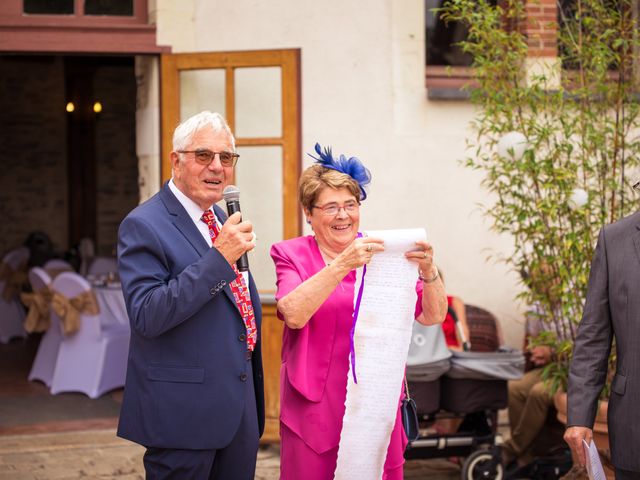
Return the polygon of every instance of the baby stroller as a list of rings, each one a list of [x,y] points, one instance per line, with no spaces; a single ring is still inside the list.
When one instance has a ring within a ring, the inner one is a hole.
[[[420,459],[458,457],[466,457],[461,467],[461,478],[465,480],[486,479],[503,480],[504,474],[499,447],[503,441],[497,430],[497,411],[508,406],[508,380],[521,378],[524,367],[524,355],[519,351],[501,348],[495,351],[473,351],[474,339],[472,334],[470,350],[457,352],[447,348],[443,332],[439,325],[425,326],[415,323],[407,364],[407,376],[409,392],[417,405],[420,423],[420,437],[410,445],[405,454],[406,459]],[[434,421],[441,418],[463,419],[455,433],[439,433],[432,428]],[[479,313],[492,317],[489,313],[472,306],[470,314]],[[478,347],[484,350],[489,350],[487,343],[479,338]]]

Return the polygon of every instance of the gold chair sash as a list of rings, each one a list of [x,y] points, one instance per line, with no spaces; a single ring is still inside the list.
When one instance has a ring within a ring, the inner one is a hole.
[[[24,328],[28,333],[39,332],[44,332],[50,327],[50,307],[52,299],[52,293],[49,287],[45,286],[41,290],[30,293],[21,293],[20,297],[23,304],[28,308],[28,312],[24,321]]]
[[[3,300],[9,301],[19,294],[24,284],[26,284],[28,279],[26,269],[26,261],[15,270],[8,264],[3,262],[4,263],[0,263],[0,281],[4,281],[4,289],[2,293]]]
[[[51,306],[53,310],[61,319],[63,334],[70,335],[78,331],[80,327],[80,314],[95,315],[99,314],[99,308],[95,294],[92,290],[88,290],[75,297],[70,299],[58,292],[53,291]]]

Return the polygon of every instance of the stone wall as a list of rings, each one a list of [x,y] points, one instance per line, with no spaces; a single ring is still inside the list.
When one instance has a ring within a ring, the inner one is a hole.
[[[63,60],[59,57],[0,56],[0,156],[2,163],[0,178],[0,253],[24,242],[29,232],[40,229],[49,235],[58,249],[66,249],[68,232],[67,217],[66,116],[65,110]]]
[[[139,194],[138,189],[135,128],[136,85],[132,60],[131,65],[98,67],[94,81],[94,91],[96,100],[102,100],[104,110],[97,116],[96,123],[97,195],[97,236],[96,253],[104,255],[114,255],[117,241],[117,231],[119,224],[126,214],[138,204]]]

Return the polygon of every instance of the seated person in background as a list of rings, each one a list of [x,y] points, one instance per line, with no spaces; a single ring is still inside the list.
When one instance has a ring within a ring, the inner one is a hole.
[[[459,297],[447,295],[448,310],[446,318],[442,324],[442,328],[444,333],[448,348],[452,350],[462,350],[463,341],[460,337],[458,329],[456,328],[455,321],[457,319],[464,333],[465,340],[469,342],[469,330],[466,318],[465,307],[464,303]],[[440,274],[440,277],[444,283],[443,271],[439,270]]]
[[[537,443],[537,438],[546,423],[549,409],[553,407],[553,398],[549,393],[542,379],[543,368],[551,362],[554,353],[551,347],[545,345],[529,346],[530,341],[544,331],[554,331],[558,337],[562,337],[562,332],[545,322],[545,315],[541,305],[536,303],[526,314],[524,346],[524,350],[529,353],[528,369],[521,379],[509,381],[508,390],[508,409],[511,437],[503,446],[503,464],[508,465],[515,461],[521,466],[530,463],[533,459],[532,447]],[[539,281],[532,280],[532,287],[537,288],[549,289],[554,280],[548,281],[552,273],[550,268],[544,265],[539,268]]]
[[[549,346],[536,346],[530,349],[530,356],[529,360],[533,368],[525,373],[521,379],[509,381],[508,388],[508,409],[511,437],[503,446],[503,458],[506,466],[516,460],[520,466],[528,463],[534,459],[529,450],[535,439],[546,421],[549,408],[553,405],[553,400],[547,391],[542,380],[542,370],[551,360],[552,353]],[[538,334],[540,330],[534,333],[530,331],[525,333],[525,350],[527,350],[528,339]],[[528,317],[527,325],[536,321],[541,322],[533,317]],[[530,327],[526,330],[532,330],[540,327]]]

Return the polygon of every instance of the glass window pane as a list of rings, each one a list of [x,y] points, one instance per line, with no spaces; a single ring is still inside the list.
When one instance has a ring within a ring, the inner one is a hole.
[[[444,22],[433,9],[443,7],[444,0],[425,0],[426,50],[426,65],[455,66],[467,66],[471,65],[472,59],[470,55],[463,52],[457,43],[466,39],[468,34],[466,26],[460,22]]]
[[[225,69],[208,69],[206,70],[186,70],[180,71],[180,117],[182,122],[191,116],[204,110],[209,110],[213,112],[217,112],[226,117],[225,110]]]
[[[235,133],[237,137],[282,137],[282,124],[281,67],[257,67],[255,68],[236,68],[235,73],[235,91],[236,129]]]
[[[283,198],[282,177],[283,152],[280,146],[260,146],[256,147],[239,147],[238,152],[241,156],[235,169],[236,177],[236,185],[241,189],[241,205],[244,219],[250,220],[257,236],[256,247],[248,256],[251,272],[261,293],[274,293],[276,286],[275,268],[269,254],[271,245],[283,239]],[[222,201],[221,208],[227,209]]]
[[[85,0],[84,11],[85,15],[101,15],[124,16],[133,16],[134,13],[133,0]]]
[[[24,14],[74,14],[74,0],[24,0],[23,7]]]

